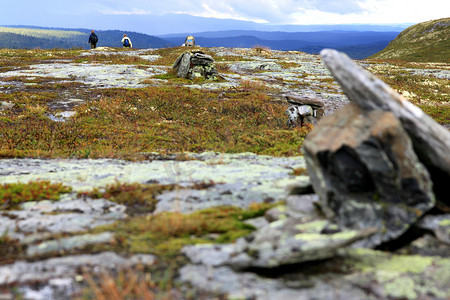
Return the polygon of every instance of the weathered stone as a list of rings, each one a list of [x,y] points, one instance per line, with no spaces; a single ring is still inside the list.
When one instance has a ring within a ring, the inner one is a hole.
[[[1,101],[0,104],[0,111],[7,110],[13,108],[15,104],[14,103]]]
[[[299,106],[303,105],[307,105],[316,108],[316,109],[324,107],[325,105],[323,100],[317,97],[311,96],[313,95],[309,95],[294,93],[290,92],[290,93],[283,94],[282,97],[289,103],[293,105],[299,105]]]
[[[73,250],[82,248],[89,245],[111,243],[115,241],[113,233],[109,232],[105,232],[100,234],[87,234],[79,236],[76,236],[43,242],[37,245],[32,245],[27,248],[26,255],[30,257],[38,256],[48,254],[62,254]]]
[[[176,71],[177,73],[177,77],[183,78],[187,77],[187,75],[191,66],[190,63],[190,59],[192,55],[190,52],[185,52],[178,58],[177,59],[173,67]]]
[[[339,249],[347,247],[356,241],[367,237],[374,233],[374,229],[359,231],[352,230],[346,231],[339,231],[329,234],[321,233],[329,226],[329,222],[322,220],[309,220],[306,222],[301,219],[287,218],[289,219],[274,222],[254,233],[248,238],[249,242],[245,245],[243,252],[234,253],[227,264],[238,269],[251,267],[268,268],[272,268],[290,264],[294,264],[325,259],[335,256]]]
[[[217,78],[218,73],[214,65],[214,60],[211,56],[199,51],[193,52],[186,52],[179,56],[175,62],[172,67],[177,73],[177,77],[193,79],[202,77],[206,79],[213,80]]]
[[[450,289],[448,285],[450,260],[437,257],[425,257],[401,255],[393,255],[388,253],[366,249],[340,251],[337,260],[332,260],[317,262],[312,266],[294,266],[283,276],[273,277],[261,276],[254,272],[238,272],[229,267],[205,264],[188,264],[180,269],[180,279],[184,282],[188,282],[198,288],[214,293],[226,294],[229,299],[255,299],[259,300],[280,299],[441,299],[447,299],[450,295]],[[205,256],[212,253],[204,252]],[[324,270],[329,270],[323,275]]]
[[[306,123],[316,125],[319,120],[323,117],[325,113],[324,108],[324,101],[318,98],[310,95],[302,95],[295,93],[289,93],[281,95],[282,99],[286,100],[289,104],[289,106],[285,113],[288,115],[288,125],[292,127],[301,126]]]
[[[269,278],[250,272],[236,272],[227,267],[212,268],[204,265],[187,265],[180,269],[180,277],[183,282],[187,282],[200,289],[216,294],[225,294],[228,299],[247,299],[262,300],[285,299],[359,299],[373,300],[377,299],[375,296],[369,295],[357,287],[348,283],[336,276],[332,282],[319,278],[307,278],[300,273],[291,274],[296,280],[284,280]]]
[[[294,212],[298,213],[302,213],[306,215],[314,216],[317,215],[317,208],[316,206],[319,201],[319,197],[315,194],[312,194],[308,195],[291,195],[286,198],[286,205],[288,213]]]
[[[243,62],[239,62],[235,63],[230,66],[230,70],[234,72],[241,73],[242,73],[250,71],[281,71],[282,69],[280,65],[273,61],[245,61]]]
[[[30,283],[41,283],[53,278],[65,278],[74,276],[84,267],[90,270],[90,272],[100,272],[106,269],[120,269],[129,268],[138,264],[146,264],[150,267],[156,260],[154,256],[148,254],[145,260],[140,254],[138,257],[124,258],[112,252],[105,252],[100,254],[88,255],[79,255],[60,257],[34,262],[18,261],[13,264],[0,266],[0,285],[15,283],[17,284]]]
[[[217,267],[227,265],[235,269],[243,269],[251,267],[266,268],[273,268],[286,265],[319,260],[330,258],[336,255],[339,249],[347,247],[356,241],[367,237],[374,233],[374,229],[357,231],[353,230],[343,231],[337,230],[331,233],[324,233],[330,225],[328,221],[316,219],[309,216],[297,219],[293,218],[284,219],[268,224],[249,236],[239,239],[234,244],[210,246],[206,245],[198,245],[185,247],[182,252],[195,263],[205,264]]]
[[[427,216],[418,223],[417,226],[424,229],[429,230],[433,232],[437,239],[449,245],[450,245],[450,213],[445,215]]]
[[[272,222],[277,221],[281,219],[285,219],[287,218],[286,211],[286,206],[284,205],[279,205],[277,206],[272,208],[266,211],[265,215],[264,215],[267,221]]]
[[[359,229],[376,227],[381,231],[364,242],[363,246],[372,247],[399,237],[422,215],[434,206],[434,198],[431,181],[425,168],[419,161],[413,150],[411,141],[394,115],[388,112],[379,111],[365,112],[354,105],[350,105],[335,114],[324,119],[308,136],[304,143],[305,157],[313,186],[320,199],[320,204],[327,217],[346,228]]]
[[[376,295],[378,299],[406,299],[410,300],[419,299],[450,299],[450,287],[448,283],[450,282],[450,259],[435,257],[426,257],[402,255],[393,255],[388,253],[364,249],[357,249],[359,250],[349,251],[346,258],[347,263],[357,272],[350,275],[346,276],[346,280],[366,291],[370,294]]]
[[[322,59],[332,74],[341,85],[345,93],[351,101],[357,104],[365,111],[380,110],[389,111],[397,117],[411,138],[416,153],[420,160],[426,167],[433,181],[433,189],[437,199],[450,208],[450,197],[448,197],[448,184],[450,181],[450,131],[441,126],[419,108],[408,101],[392,89],[385,83],[370,73],[356,65],[349,57],[344,54],[334,50],[328,49],[321,50]]]
[[[425,235],[415,240],[410,244],[402,248],[398,252],[401,254],[405,254],[425,256],[437,256],[445,258],[450,258],[450,244],[443,242],[439,240],[434,236],[430,234],[425,234]]]

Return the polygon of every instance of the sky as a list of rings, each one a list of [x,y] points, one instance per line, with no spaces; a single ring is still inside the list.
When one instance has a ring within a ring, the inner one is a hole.
[[[124,26],[130,28],[144,27],[147,33],[153,30],[147,27],[154,27],[154,31],[180,32],[180,24],[164,24],[165,29],[156,28],[155,21],[164,22],[164,16],[172,15],[171,22],[177,22],[173,16],[180,16],[180,20],[187,16],[254,22],[258,24],[275,25],[353,24],[413,24],[439,18],[450,17],[450,0],[444,0],[195,0],[78,0],[74,1],[54,0],[0,0],[0,25],[26,25],[56,27],[116,29]]]

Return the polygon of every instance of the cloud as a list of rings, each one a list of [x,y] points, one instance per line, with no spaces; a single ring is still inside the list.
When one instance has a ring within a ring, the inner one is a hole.
[[[179,13],[189,14],[194,16],[252,21],[260,23],[285,23],[291,19],[295,15],[307,11],[331,12],[337,14],[341,14],[358,13],[363,11],[360,2],[368,0],[248,0],[244,1],[240,0],[199,0],[195,1],[191,0],[174,0],[156,1],[128,0],[125,6],[122,0],[94,1],[78,0],[92,6],[102,7],[102,13],[107,14],[156,14]]]
[[[16,0],[14,1],[3,1],[0,13],[0,19],[3,24],[24,24],[32,22],[37,25],[44,24],[56,19],[64,21],[68,17],[78,18],[79,20],[101,14],[106,17],[118,15],[137,16],[161,16],[169,14],[186,14],[201,17],[241,20],[272,24],[326,24],[359,23],[416,23],[428,20],[447,17],[450,6],[448,0],[301,0],[195,0],[126,0],[82,0],[72,1],[50,0]],[[92,21],[101,22],[101,16]]]

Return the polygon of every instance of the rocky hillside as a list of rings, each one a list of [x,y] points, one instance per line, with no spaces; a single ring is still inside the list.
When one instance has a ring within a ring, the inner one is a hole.
[[[0,299],[304,299],[448,299],[450,274],[449,207],[446,189],[448,180],[437,171],[437,186],[443,187],[444,198],[433,198],[431,180],[417,159],[409,137],[390,112],[354,115],[348,109],[347,91],[336,83],[323,56],[294,51],[280,51],[257,48],[197,48],[186,54],[186,48],[130,49],[100,47],[94,50],[0,49]],[[368,60],[357,64],[381,78],[403,96],[391,91],[379,94],[396,96],[405,107],[412,110],[411,117],[424,116],[415,106],[405,104],[404,98],[418,106],[440,124],[450,125],[450,64],[403,63]],[[338,115],[349,120],[324,128],[323,142],[348,144],[316,157],[328,167],[329,185],[318,181],[324,177],[310,171],[311,156],[300,154],[302,148],[314,154],[307,142],[326,120]],[[351,130],[367,128],[359,136],[360,145],[355,151],[349,147],[357,142]],[[204,68],[215,68],[213,80],[202,78]],[[371,158],[370,168],[364,167],[356,154]],[[313,185],[329,187],[330,191],[314,192]],[[323,195],[346,201],[325,203]],[[356,92],[353,98],[365,100],[363,96],[372,94]],[[341,208],[335,218],[331,215],[336,207]],[[177,61],[179,66],[175,73],[172,65]],[[187,74],[186,78],[176,77],[180,73]],[[355,250],[355,243],[365,246]],[[371,79],[376,87],[384,86]]]
[[[370,57],[371,58],[384,59],[398,59],[407,61],[422,62],[450,62],[450,18],[441,19],[429,21],[417,24],[408,28],[402,32],[382,51]]]

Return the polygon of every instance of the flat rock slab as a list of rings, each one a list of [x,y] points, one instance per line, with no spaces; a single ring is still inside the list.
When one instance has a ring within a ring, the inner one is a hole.
[[[151,255],[136,255],[129,257],[123,257],[112,252],[104,252],[99,254],[89,255],[78,255],[53,258],[35,262],[19,261],[9,265],[0,266],[0,285],[16,284],[20,286],[19,291],[25,299],[71,299],[72,293],[80,290],[81,286],[75,279],[82,271],[92,274],[100,274],[103,272],[111,272],[131,268],[137,265],[152,266],[157,259]],[[12,297],[7,299],[13,299],[14,295],[8,295]],[[40,287],[40,283],[45,285]]]
[[[154,75],[165,73],[166,71],[164,67],[150,66],[144,68],[138,68],[133,65],[114,65],[90,63],[89,64],[77,63],[51,63],[49,64],[41,64],[31,65],[28,69],[12,71],[0,73],[0,77],[10,77],[14,76],[33,77],[52,77],[66,79],[70,79],[74,81],[81,82],[96,88],[112,88],[117,87],[140,88],[147,86],[141,82]]]
[[[0,160],[0,183],[7,183],[26,182],[38,180],[48,180],[52,182],[59,182],[72,187],[77,192],[89,191],[95,188],[101,188],[117,182],[130,183],[145,183],[176,184],[180,186],[178,190],[160,195],[157,211],[178,210],[184,212],[188,212],[208,207],[223,205],[234,205],[240,207],[248,207],[251,203],[282,200],[288,195],[287,186],[301,180],[309,181],[307,176],[295,176],[291,174],[294,168],[305,167],[303,157],[296,157],[282,158],[256,155],[251,153],[233,154],[221,154],[209,152],[201,154],[191,154],[191,160],[181,161],[170,159],[135,162],[105,159],[91,160],[72,160],[10,159]],[[204,182],[214,184],[205,190],[198,190],[190,188],[195,184]]]
[[[443,215],[435,215],[437,216],[430,215],[421,220],[417,225],[419,227],[433,232],[437,239],[450,246],[450,214],[445,214]]]
[[[257,270],[240,272],[226,266],[213,266],[205,264],[192,264],[184,266],[180,271],[181,280],[201,289],[209,292],[226,294],[229,299],[254,299],[258,300],[281,299],[443,299],[450,298],[449,275],[450,262],[448,258],[393,255],[378,251],[358,249],[360,250],[347,250],[341,253],[339,261],[334,260],[318,262],[313,266],[295,265],[275,279],[262,274],[270,274],[261,270],[261,275]],[[340,268],[347,266],[346,272],[335,272]]]
[[[334,257],[340,249],[348,246],[357,241],[373,234],[374,230],[336,232],[332,233],[323,233],[329,223],[325,220],[316,220],[306,216],[300,219],[293,218],[283,219],[270,223],[248,236],[240,239],[233,244],[225,245],[200,245],[186,246],[182,251],[192,262],[215,266],[229,266],[235,269],[244,269],[252,267],[261,268],[274,268],[282,266],[326,259]]]

